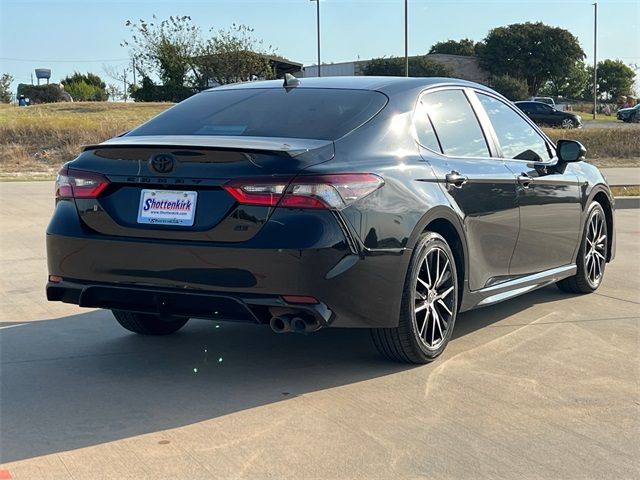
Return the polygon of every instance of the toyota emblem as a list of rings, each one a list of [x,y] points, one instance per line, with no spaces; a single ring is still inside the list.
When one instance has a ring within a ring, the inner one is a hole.
[[[158,173],[165,174],[169,173],[174,170],[176,161],[175,156],[171,154],[167,153],[163,153],[154,155],[150,158],[149,162],[151,169]]]

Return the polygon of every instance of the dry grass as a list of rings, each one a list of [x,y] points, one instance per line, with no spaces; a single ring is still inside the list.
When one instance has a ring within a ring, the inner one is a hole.
[[[554,141],[561,139],[570,139],[580,141],[587,149],[587,160],[601,167],[633,167],[640,166],[640,128],[635,128],[635,125],[621,125],[603,128],[561,129],[544,129],[548,136]]]
[[[615,197],[626,196],[640,196],[640,186],[619,186],[617,187],[611,187],[612,192]]]
[[[82,146],[101,142],[133,127],[168,108],[172,104],[164,103],[95,103],[81,102],[38,105],[22,108],[4,105],[0,107],[0,179],[41,178],[52,178],[63,163],[72,159],[79,153]]]
[[[99,143],[139,124],[169,107],[168,103],[83,103],[79,102],[39,105],[22,108],[0,104],[0,179],[16,179],[52,178],[63,163],[72,159],[79,153],[82,145]],[[569,130],[555,129],[546,129],[547,134],[554,140],[565,138],[578,140],[587,147],[589,161],[603,167],[628,166],[640,166],[640,129],[633,125],[622,125],[605,128],[589,128]]]

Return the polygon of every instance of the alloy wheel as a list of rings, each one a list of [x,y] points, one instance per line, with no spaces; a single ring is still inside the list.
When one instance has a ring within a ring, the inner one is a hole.
[[[601,281],[603,276],[606,260],[607,240],[605,220],[600,210],[596,210],[591,217],[588,225],[586,234],[585,257],[585,271],[587,279],[592,287],[597,287]]]
[[[455,287],[452,272],[453,265],[445,251],[439,247],[435,246],[427,251],[419,267],[414,285],[413,306],[414,304],[413,319],[420,341],[430,350],[437,349],[447,337],[453,315],[455,298]]]
[[[573,120],[569,119],[564,119],[561,124],[562,126],[562,128],[569,129],[574,127],[574,123]]]

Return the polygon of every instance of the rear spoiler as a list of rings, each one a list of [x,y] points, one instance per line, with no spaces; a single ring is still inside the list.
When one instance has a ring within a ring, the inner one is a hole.
[[[152,136],[128,136],[116,137],[99,144],[85,146],[82,151],[94,150],[106,147],[147,147],[160,146],[206,148],[218,148],[240,150],[276,151],[285,153],[292,157],[300,155],[309,151],[328,146],[332,144],[331,140],[302,139],[296,138],[268,137],[234,136],[177,135],[176,135],[157,135]]]

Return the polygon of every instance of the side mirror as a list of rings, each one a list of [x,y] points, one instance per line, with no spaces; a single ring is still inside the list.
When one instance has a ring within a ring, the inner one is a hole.
[[[558,140],[557,145],[557,153],[558,157],[561,162],[571,162],[584,161],[587,149],[579,142],[572,140]]]

